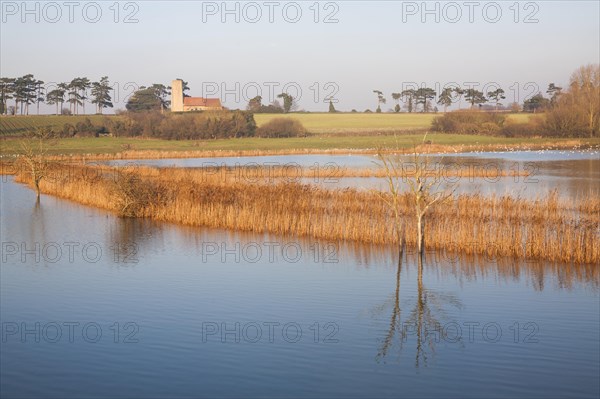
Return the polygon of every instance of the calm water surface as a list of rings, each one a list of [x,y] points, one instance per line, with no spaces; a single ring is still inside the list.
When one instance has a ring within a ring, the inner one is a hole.
[[[441,182],[442,187],[455,188],[457,193],[467,193],[480,192],[484,194],[510,195],[531,198],[545,195],[555,189],[562,198],[573,199],[593,195],[600,196],[600,152],[596,150],[574,151],[551,151],[538,151],[486,152],[447,154],[433,154],[428,157],[432,169],[437,169],[450,176],[453,168],[474,166],[487,169],[491,174],[488,178],[464,178],[449,177]],[[102,163],[120,166],[143,165],[158,167],[185,167],[194,168],[224,166],[232,167],[241,179],[245,177],[240,168],[251,166],[264,168],[266,176],[270,167],[287,166],[292,172],[297,169],[300,173],[291,175],[293,180],[329,188],[387,189],[385,179],[341,177],[344,169],[357,168],[378,168],[379,163],[377,156],[363,155],[280,155],[273,156],[206,158],[129,160],[117,160]],[[508,172],[515,171],[526,175],[512,177],[499,177],[499,171]],[[402,156],[399,161],[409,163],[414,160],[409,156]],[[315,179],[313,174],[316,169],[321,170],[322,176]],[[306,168],[307,176],[302,176],[301,167]]]
[[[117,218],[111,214],[45,195],[38,206],[32,191],[8,178],[0,184],[2,260],[0,267],[0,314],[2,333],[0,364],[0,397],[95,397],[379,397],[598,397],[600,393],[600,309],[598,265],[517,264],[509,260],[457,259],[429,253],[421,274],[411,253],[399,264],[394,249],[183,227],[170,224]]]

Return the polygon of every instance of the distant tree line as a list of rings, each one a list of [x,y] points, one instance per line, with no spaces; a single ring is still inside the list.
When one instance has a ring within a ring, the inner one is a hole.
[[[10,111],[12,113],[29,114],[29,109],[30,105],[37,104],[38,114],[39,112],[39,103],[44,101],[43,85],[43,81],[35,79],[31,73],[18,78],[8,78],[4,77],[0,78],[0,114],[6,114]],[[9,110],[8,100],[14,99],[14,106]]]
[[[579,68],[571,75],[568,90],[564,92],[554,92],[549,102],[549,109],[545,114],[545,125],[551,131],[564,136],[586,135],[590,137],[600,137],[600,64],[591,64]]]
[[[17,78],[0,77],[0,115],[30,115],[30,106],[35,105],[38,115],[40,103],[45,103],[49,105],[56,105],[55,114],[86,114],[86,102],[95,105],[95,114],[102,114],[105,109],[114,107],[111,93],[114,90],[107,76],[101,77],[97,82],[85,77],[78,77],[66,82],[44,86],[45,82],[37,79],[31,73]],[[127,110],[134,112],[156,110],[164,110],[170,107],[169,97],[171,88],[162,84],[154,83],[149,86],[142,86],[131,95],[126,104]],[[188,82],[183,81],[183,97],[190,97],[186,92],[189,90]]]
[[[564,90],[551,82],[547,90],[548,98],[540,93],[525,101],[523,107],[524,111],[534,113],[544,111],[543,116],[531,118],[528,123],[513,123],[502,114],[468,111],[447,113],[440,117],[434,119],[432,127],[434,131],[482,134],[501,135],[510,137],[517,136],[595,137],[600,136],[600,64],[591,64],[577,69],[571,76],[568,88]]]
[[[44,81],[36,79],[33,74],[29,74],[16,78],[0,77],[0,115],[29,115],[31,106],[35,104],[38,115],[40,103],[46,103],[50,105],[56,105],[56,114],[79,114],[80,110],[85,114],[85,106],[88,101],[96,106],[96,114],[102,114],[104,109],[113,107],[111,93],[113,89],[109,82],[108,77],[105,76],[94,82],[85,77],[78,77],[68,82],[59,83],[51,90],[47,90],[44,85]],[[62,107],[66,103],[70,105],[68,109]],[[14,105],[10,105],[10,100],[14,100]]]
[[[484,108],[483,105],[488,104],[487,109],[499,110],[502,105],[502,100],[506,99],[505,92],[502,88],[497,88],[486,93],[473,88],[462,88],[457,86],[455,87],[446,87],[438,95],[434,89],[428,87],[424,87],[417,89],[409,89],[398,92],[390,93],[395,104],[393,111],[397,113],[403,109],[400,104],[401,100],[405,105],[406,111],[410,113],[415,112],[438,112],[438,107],[433,105],[433,100],[437,99],[436,104],[443,107],[444,112],[447,112],[447,108],[458,100],[460,109],[460,102],[463,97],[471,109]],[[562,93],[562,88],[555,85],[555,83],[550,83],[546,92],[549,97],[544,97],[542,93],[538,93],[523,102],[522,108],[524,112],[542,112],[554,105]],[[376,113],[382,112],[381,105],[386,104],[387,100],[381,90],[372,90],[377,98]],[[515,108],[513,103],[512,110],[518,110],[520,107]],[[369,109],[364,112],[371,112]]]
[[[287,113],[292,112],[297,110],[298,106],[295,98],[287,93],[282,93],[276,96],[278,99],[282,99],[283,105],[277,100],[275,100],[266,106],[262,102],[263,98],[259,95],[249,100],[246,110],[253,113]]]
[[[395,104],[393,110],[397,113],[401,111],[400,101],[404,102],[407,112],[437,112],[438,108],[434,105],[432,101],[438,98],[436,104],[444,107],[444,112],[446,112],[448,107],[457,99],[464,97],[467,103],[473,108],[488,102],[491,102],[496,108],[501,105],[499,100],[506,99],[504,89],[498,88],[493,91],[489,91],[487,94],[473,88],[448,87],[443,89],[438,97],[436,92],[433,88],[425,87],[417,89],[407,89],[400,92],[394,92],[390,94]],[[381,105],[387,102],[386,98],[381,90],[373,90],[377,97],[377,107],[375,112],[379,113],[382,112]]]

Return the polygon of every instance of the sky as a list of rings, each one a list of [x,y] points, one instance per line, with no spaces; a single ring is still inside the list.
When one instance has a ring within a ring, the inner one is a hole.
[[[395,106],[390,93],[413,87],[432,87],[438,92],[445,86],[473,87],[486,92],[501,86],[506,92],[506,103],[524,100],[540,91],[545,92],[549,82],[565,87],[572,72],[581,65],[600,62],[600,1],[458,1],[454,2],[370,1],[257,1],[253,2],[191,1],[66,1],[43,2],[0,1],[0,76],[15,77],[31,73],[51,87],[56,82],[65,82],[81,75],[95,81],[106,75],[114,86],[115,108],[124,108],[127,97],[139,86],[160,83],[167,84],[180,77],[189,83],[191,96],[218,97],[229,108],[244,108],[250,98],[260,94],[267,103],[284,90],[296,98],[300,110],[327,111],[330,97],[339,111],[374,109],[378,104],[373,90],[381,90],[387,99],[384,111]],[[52,107],[42,106],[42,112],[52,112]]]

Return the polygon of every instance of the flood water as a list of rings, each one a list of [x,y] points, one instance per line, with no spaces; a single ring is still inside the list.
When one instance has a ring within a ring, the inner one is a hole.
[[[95,397],[399,397],[598,397],[600,393],[600,285],[598,265],[518,264],[509,259],[471,259],[429,254],[421,270],[410,253],[399,264],[396,249],[185,227],[142,220],[120,219],[109,213],[45,195],[37,205],[33,191],[7,177],[0,183],[2,254],[0,269],[0,315],[2,330],[0,365],[0,397]]]
[[[447,154],[433,154],[428,157],[428,170],[440,172],[443,177],[439,180],[440,188],[451,189],[459,193],[475,193],[518,196],[528,198],[543,196],[554,190],[564,199],[575,199],[593,195],[600,196],[600,152],[596,150],[541,150],[537,151],[486,152]],[[254,167],[263,168],[265,177],[269,177],[269,168],[278,167],[287,167],[290,172],[291,180],[332,189],[349,187],[367,190],[373,189],[386,190],[388,185],[383,178],[370,178],[343,177],[344,170],[355,168],[379,168],[381,163],[375,155],[279,155],[273,156],[207,158],[127,160],[116,160],[102,163],[123,167],[138,165],[161,167],[207,168],[221,166],[232,167],[232,175],[244,178],[243,167]],[[454,169],[476,167],[490,172],[489,177],[458,177],[451,175]],[[415,160],[410,156],[400,156],[399,161],[401,166],[411,171],[411,163]],[[519,176],[501,176],[502,172],[509,173],[518,171]],[[315,178],[317,171],[321,171],[319,177]]]

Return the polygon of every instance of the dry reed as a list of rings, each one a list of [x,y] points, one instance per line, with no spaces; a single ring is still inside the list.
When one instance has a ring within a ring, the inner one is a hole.
[[[314,167],[303,167],[296,163],[292,163],[277,165],[264,165],[253,163],[230,166],[207,166],[188,169],[200,174],[220,176],[223,180],[246,180],[253,183],[261,182],[270,182],[274,179],[285,179],[298,182],[302,179],[312,179],[316,181],[332,182],[340,178],[382,178],[387,177],[385,169],[379,168],[350,168],[340,166],[333,162]],[[436,163],[423,176],[440,180],[460,178],[470,179],[475,178],[484,178],[494,180],[501,177],[526,177],[531,172],[523,170],[500,169],[489,164],[483,165],[473,164],[446,164]],[[404,168],[398,170],[392,176],[406,178],[415,176],[415,171],[411,163],[407,162]],[[0,174],[19,174],[18,167],[9,162],[2,162],[0,166]],[[120,168],[131,168],[140,166],[128,165]]]
[[[296,183],[254,184],[244,181],[223,179],[217,175],[210,175],[194,169],[137,167],[127,170],[117,168],[70,165],[54,165],[54,174],[40,184],[43,192],[130,216],[150,218],[193,226],[203,226],[282,235],[304,236],[332,240],[349,240],[380,244],[392,244],[398,241],[391,212],[379,194],[351,189],[329,190]],[[598,198],[583,198],[573,202],[562,201],[555,192],[547,197],[530,200],[505,196],[457,195],[451,201],[431,208],[426,229],[426,249],[454,251],[466,254],[579,263],[598,263],[600,259],[600,219]],[[401,211],[407,223],[407,245],[416,246],[414,219],[409,194],[400,197]],[[124,193],[120,178],[135,179],[139,192]],[[123,212],[124,197],[135,204]],[[17,176],[18,181],[29,182],[29,177],[24,173]]]

